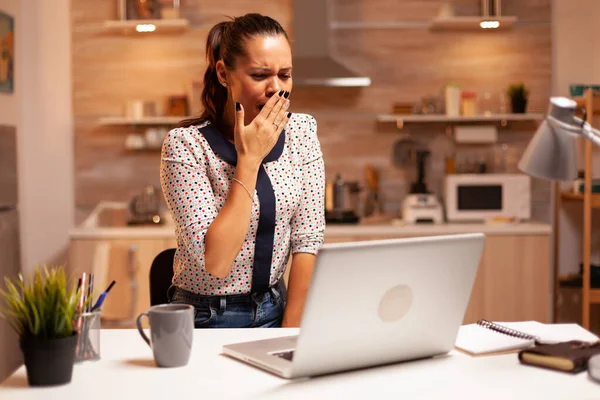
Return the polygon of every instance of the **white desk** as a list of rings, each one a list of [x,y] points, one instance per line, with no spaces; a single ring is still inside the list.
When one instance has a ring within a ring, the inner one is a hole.
[[[519,365],[516,354],[474,358],[455,352],[440,358],[416,361],[302,380],[288,381],[222,355],[221,348],[224,343],[295,334],[297,329],[243,329],[239,330],[196,330],[190,363],[184,368],[164,369],[155,367],[150,349],[135,330],[103,330],[101,334],[101,361],[75,366],[72,382],[68,385],[51,388],[31,388],[27,386],[24,366],[0,385],[0,400],[25,399],[63,400],[170,399],[258,398],[263,399],[273,398],[314,400],[335,398],[346,399],[354,398],[369,399],[376,397],[395,399],[518,399],[600,399],[600,385],[588,379],[586,371],[574,376],[558,372]]]

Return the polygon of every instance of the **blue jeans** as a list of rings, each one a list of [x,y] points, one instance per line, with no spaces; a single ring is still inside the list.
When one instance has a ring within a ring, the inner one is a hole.
[[[281,281],[266,292],[241,295],[211,296],[197,295],[174,286],[170,300],[170,304],[189,304],[195,307],[195,316],[194,320],[196,329],[209,328],[248,328],[255,327],[262,328],[281,327],[287,294],[284,282]]]

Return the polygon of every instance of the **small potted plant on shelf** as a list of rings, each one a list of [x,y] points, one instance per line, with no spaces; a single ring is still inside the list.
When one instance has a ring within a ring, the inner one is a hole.
[[[29,386],[44,386],[65,384],[71,382],[78,336],[73,324],[77,311],[77,290],[69,287],[64,267],[49,268],[45,266],[36,269],[31,280],[26,281],[20,273],[18,279],[5,278],[6,290],[0,289],[0,307],[1,315],[18,334],[27,374]]]
[[[522,82],[518,84],[514,84],[509,86],[507,93],[511,101],[512,111],[514,113],[525,113],[529,94],[528,90]]]

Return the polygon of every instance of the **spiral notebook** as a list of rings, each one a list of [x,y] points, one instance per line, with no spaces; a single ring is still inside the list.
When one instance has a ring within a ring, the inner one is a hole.
[[[534,321],[503,323],[497,323],[479,319],[478,323],[460,326],[455,345],[456,349],[471,355],[487,355],[514,352],[541,344],[551,344],[570,340],[593,341],[599,339],[594,335],[576,324],[544,324]]]

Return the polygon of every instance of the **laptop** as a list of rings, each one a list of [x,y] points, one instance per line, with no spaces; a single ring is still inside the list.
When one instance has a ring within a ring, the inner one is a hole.
[[[223,345],[224,354],[284,378],[308,377],[431,357],[445,354],[453,349],[459,328],[463,321],[486,238],[483,233],[449,235],[325,244],[319,252],[305,304],[298,335]]]

